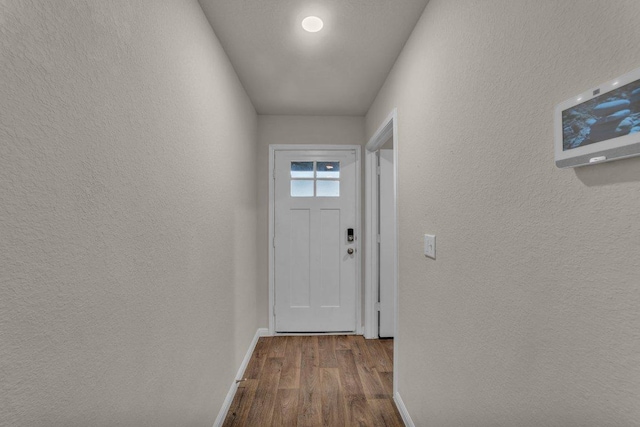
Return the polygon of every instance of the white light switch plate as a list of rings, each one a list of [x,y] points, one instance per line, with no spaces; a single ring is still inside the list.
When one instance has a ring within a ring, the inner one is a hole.
[[[431,235],[425,234],[424,237],[424,255],[433,259],[435,259],[436,247],[435,235]]]

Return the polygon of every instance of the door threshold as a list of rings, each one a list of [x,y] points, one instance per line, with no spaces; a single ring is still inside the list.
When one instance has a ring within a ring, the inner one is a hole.
[[[273,336],[308,336],[329,335],[357,335],[355,331],[337,331],[335,332],[275,332]]]

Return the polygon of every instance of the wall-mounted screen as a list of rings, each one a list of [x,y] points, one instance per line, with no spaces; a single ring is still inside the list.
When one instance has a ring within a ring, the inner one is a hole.
[[[624,76],[613,80],[563,102],[556,107],[555,152],[556,166],[561,167],[571,167],[592,164],[640,155],[640,68]]]

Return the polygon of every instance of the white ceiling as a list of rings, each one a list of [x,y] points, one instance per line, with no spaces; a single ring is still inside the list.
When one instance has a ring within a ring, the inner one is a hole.
[[[199,0],[203,9],[259,114],[352,115],[364,115],[373,101],[422,12],[428,0]],[[324,22],[324,29],[318,33],[307,33],[301,27],[302,18],[310,15],[320,16]]]

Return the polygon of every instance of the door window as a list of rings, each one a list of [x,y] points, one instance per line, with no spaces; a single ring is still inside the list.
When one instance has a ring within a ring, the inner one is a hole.
[[[340,161],[324,161],[312,162],[292,161],[290,168],[290,193],[291,197],[340,197]]]

